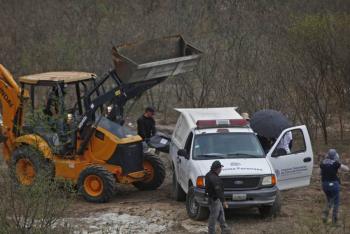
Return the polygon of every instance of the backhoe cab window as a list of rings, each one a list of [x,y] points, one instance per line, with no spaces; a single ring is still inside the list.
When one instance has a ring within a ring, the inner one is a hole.
[[[30,91],[30,99],[31,109],[34,110],[42,110],[48,112],[48,114],[54,114],[54,112],[60,111],[59,109],[63,107],[62,104],[64,104],[64,98],[66,95],[66,91],[62,91],[56,86],[39,86],[29,85],[27,86],[23,86]],[[59,103],[61,103],[61,107],[60,108]]]
[[[60,113],[62,114],[67,113],[73,113],[81,115],[85,110],[83,100],[84,97],[87,93],[93,86],[93,81],[91,80],[81,82],[65,84],[54,83],[53,85],[24,85],[21,87],[29,91],[30,100],[28,104],[30,104],[32,111],[37,110],[45,111],[44,112],[49,115]]]
[[[216,133],[214,134],[208,134],[196,135],[193,146],[193,159],[201,160],[205,159],[226,158],[259,158],[266,157],[257,138],[254,134],[250,133]]]
[[[77,102],[76,89],[75,85],[66,85],[64,88],[64,100],[65,110],[68,112],[73,112],[73,111],[75,108],[78,109]]]
[[[107,130],[118,137],[119,138],[125,138],[131,135],[136,135],[136,132],[127,127],[123,126],[104,117],[102,117],[99,123],[99,127],[101,127]]]

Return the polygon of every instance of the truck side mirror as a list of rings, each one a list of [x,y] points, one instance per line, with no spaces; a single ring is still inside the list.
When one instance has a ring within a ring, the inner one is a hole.
[[[185,157],[187,159],[189,159],[189,155],[185,149],[179,149],[177,153],[179,157],[180,156]]]

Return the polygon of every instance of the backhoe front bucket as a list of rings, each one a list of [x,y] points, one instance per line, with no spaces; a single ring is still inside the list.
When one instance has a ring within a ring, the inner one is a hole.
[[[162,77],[168,77],[192,71],[198,63],[202,52],[186,42],[183,37],[178,35],[179,36],[174,36],[151,40],[143,42],[130,44],[123,44],[113,48],[113,59],[115,66],[116,72],[120,79],[125,83],[132,83],[150,80]]]

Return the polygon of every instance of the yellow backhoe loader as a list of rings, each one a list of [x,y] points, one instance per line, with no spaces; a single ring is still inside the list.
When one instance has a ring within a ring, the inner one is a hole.
[[[170,77],[193,70],[198,62],[201,52],[189,44],[180,36],[174,36],[155,40],[113,47],[113,60],[116,67],[103,76],[98,78],[92,73],[80,72],[50,72],[23,76],[19,78],[19,85],[9,71],[0,64],[0,97],[3,122],[1,133],[3,145],[3,156],[6,162],[15,172],[16,180],[23,185],[32,185],[41,173],[49,177],[56,178],[60,177],[73,182],[87,201],[94,202],[106,202],[112,197],[116,183],[131,184],[141,190],[152,190],[158,188],[163,182],[165,175],[165,169],[159,157],[144,151],[142,138],[124,127],[123,112],[126,102],[131,99],[140,97],[142,93]],[[39,121],[29,121],[30,116],[40,116]],[[112,111],[106,112],[107,106],[112,106]],[[46,99],[44,93],[49,93]]]

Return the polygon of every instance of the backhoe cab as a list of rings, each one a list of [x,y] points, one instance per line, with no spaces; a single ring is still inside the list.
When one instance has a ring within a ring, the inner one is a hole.
[[[112,197],[116,183],[131,184],[141,190],[152,190],[158,188],[163,182],[165,175],[164,166],[158,156],[143,151],[142,138],[123,126],[123,110],[126,103],[130,99],[140,97],[142,93],[172,76],[193,70],[199,60],[201,52],[185,42],[181,36],[175,36],[141,43],[124,45],[112,48],[116,68],[98,79],[94,73],[78,72],[51,72],[24,76],[19,78],[20,86],[15,82],[12,75],[0,64],[0,97],[2,108],[3,122],[2,131],[4,158],[8,165],[15,171],[18,182],[25,185],[29,185],[35,182],[36,178],[41,175],[48,177],[60,177],[76,183],[80,192],[87,201],[96,202],[106,202]],[[112,111],[107,112],[107,106],[113,106]],[[144,54],[139,50],[148,51],[152,54]]]

